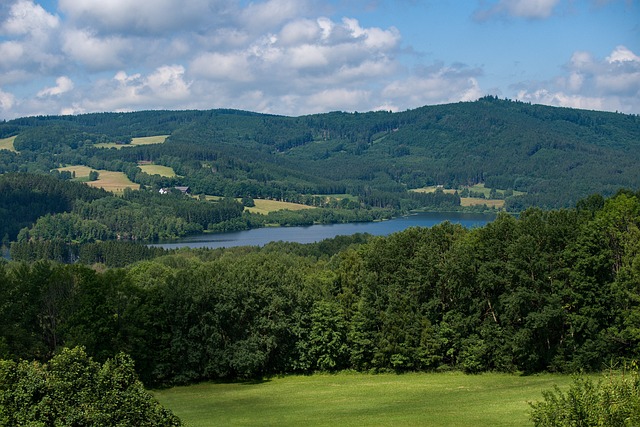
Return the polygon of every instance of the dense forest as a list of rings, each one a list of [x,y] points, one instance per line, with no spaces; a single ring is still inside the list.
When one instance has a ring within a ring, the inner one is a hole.
[[[604,369],[621,361],[640,358],[640,337],[637,324],[640,308],[640,194],[624,190],[607,199],[597,195],[580,200],[574,208],[555,210],[527,209],[517,218],[504,213],[483,228],[467,229],[447,222],[432,228],[412,228],[383,238],[363,235],[336,238],[313,244],[273,243],[266,246],[210,250],[201,249],[145,254],[137,261],[115,269],[103,265],[67,264],[50,261],[0,262],[0,358],[46,361],[64,347],[85,346],[87,354],[100,363],[123,352],[131,356],[145,385],[166,385],[205,380],[251,378],[283,373],[343,370],[372,371],[422,371],[458,369],[468,372],[497,371],[533,373],[542,371],[569,372]]]
[[[62,165],[85,165],[92,168],[123,172],[133,181],[151,189],[176,185],[190,186],[194,193],[219,196],[265,198],[311,204],[318,201],[317,195],[348,194],[355,196],[359,206],[401,210],[459,208],[459,196],[452,194],[424,194],[407,191],[427,186],[438,186],[462,191],[465,186],[481,183],[499,192],[506,201],[506,210],[520,211],[530,206],[546,208],[572,207],[579,200],[595,192],[610,197],[620,188],[640,188],[640,120],[640,116],[533,105],[487,96],[478,101],[426,107],[402,112],[332,113],[295,117],[274,116],[234,110],[186,111],[151,111],[128,113],[103,113],[68,116],[27,117],[0,123],[0,138],[15,137],[13,144],[17,152],[0,149],[0,173],[15,172],[49,173]],[[172,167],[178,176],[171,178],[143,173],[138,164],[142,161]],[[155,135],[170,135],[163,144],[132,146],[132,138]],[[127,149],[103,148],[103,143],[114,143]]]

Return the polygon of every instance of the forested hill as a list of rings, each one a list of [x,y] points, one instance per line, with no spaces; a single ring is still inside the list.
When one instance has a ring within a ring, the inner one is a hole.
[[[299,202],[309,195],[347,193],[358,197],[362,204],[377,207],[412,208],[432,205],[434,200],[423,200],[406,190],[437,185],[462,191],[463,186],[482,183],[505,194],[507,209],[518,210],[531,205],[547,208],[574,206],[576,201],[593,193],[609,196],[622,187],[639,189],[640,182],[640,116],[533,105],[485,96],[479,101],[426,107],[402,112],[332,113],[295,117],[274,116],[233,110],[189,111],[154,111],[23,118],[0,123],[0,142],[13,136],[13,146],[17,152],[0,149],[0,173],[15,171],[47,172],[64,164],[84,164],[92,167],[123,171],[133,180],[144,185],[160,186],[170,184],[189,185],[196,193],[242,197],[266,197]],[[182,177],[179,181],[143,174],[137,166],[141,160],[172,167]],[[170,135],[164,144],[129,147],[125,151],[101,147],[100,143],[130,144],[132,137]]]

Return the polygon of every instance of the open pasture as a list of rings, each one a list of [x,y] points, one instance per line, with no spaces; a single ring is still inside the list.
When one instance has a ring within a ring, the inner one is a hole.
[[[120,149],[126,147],[131,147],[144,145],[159,144],[164,143],[166,139],[170,135],[157,135],[159,136],[141,137],[133,138],[130,144],[103,143],[95,144],[95,147],[100,148],[113,148]]]
[[[295,426],[303,425],[312,426],[476,426],[530,426],[528,402],[542,400],[542,391],[551,389],[555,383],[564,389],[571,383],[571,376],[549,374],[526,376],[492,373],[477,375],[454,373],[370,374],[341,373],[333,375],[319,374],[308,376],[288,376],[255,383],[207,383],[154,391],[155,397],[184,421],[186,426],[194,427],[215,425],[242,426],[264,425]]]
[[[433,186],[428,186],[424,187],[410,190],[415,192],[422,193],[431,193],[435,192],[438,188],[442,189],[443,192],[447,194],[453,194],[458,190],[452,189],[446,189],[441,187]]]
[[[124,173],[104,170],[98,170],[82,165],[76,165],[59,168],[57,170],[75,172],[75,179],[81,181],[85,181],[88,185],[105,189],[116,194],[122,194],[125,188],[139,189],[139,184],[131,182]],[[87,181],[89,174],[92,170],[96,170],[99,173],[98,180],[94,181]]]
[[[248,211],[253,213],[266,214],[270,212],[282,210],[287,210],[296,211],[308,209],[314,209],[314,207],[306,205],[294,203],[271,200],[261,199],[254,199],[255,207],[244,208]]]
[[[173,168],[161,165],[149,164],[139,164],[138,167],[144,172],[150,175],[159,175],[165,177],[175,177],[176,174]]]
[[[460,201],[461,206],[475,206],[479,205],[480,206],[485,205],[490,208],[492,207],[498,209],[503,208],[505,204],[505,200],[499,200],[476,198],[469,197],[463,198],[461,196]]]
[[[14,141],[16,137],[17,136],[12,136],[12,137],[0,139],[0,150],[7,150],[15,152],[17,152],[17,151],[14,146]]]

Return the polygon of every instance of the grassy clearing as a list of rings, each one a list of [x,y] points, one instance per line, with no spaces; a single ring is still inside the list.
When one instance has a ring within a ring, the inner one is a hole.
[[[301,204],[286,202],[272,200],[258,199],[254,199],[255,207],[246,208],[246,210],[253,213],[266,214],[270,212],[288,209],[286,210],[297,211],[307,209],[313,209],[314,207]]]
[[[116,194],[122,194],[125,188],[139,189],[139,184],[131,182],[124,173],[104,170],[97,170],[99,174],[98,180],[94,181],[87,181],[90,171],[96,170],[86,166],[80,165],[76,165],[59,168],[57,170],[75,172],[75,179],[79,181],[84,181],[88,185],[105,189]]]
[[[428,187],[424,187],[410,190],[415,192],[422,193],[431,193],[435,192],[438,187],[436,186],[426,186]],[[457,191],[454,189],[447,189],[440,187],[444,193],[449,194],[453,194]]]
[[[113,148],[120,149],[126,147],[138,146],[143,145],[159,144],[164,143],[166,139],[169,135],[158,135],[160,136],[140,137],[136,138],[132,138],[132,142],[129,144],[103,143],[95,144],[95,147],[100,148]]]
[[[156,174],[165,177],[173,177],[177,176],[173,168],[161,165],[148,164],[144,164],[138,166],[142,171],[150,175],[154,175]]]
[[[503,208],[505,204],[505,200],[496,200],[477,198],[462,198],[461,196],[460,201],[461,206],[474,206],[481,205],[479,206],[485,205],[490,208],[493,207],[498,209]]]
[[[485,426],[530,426],[528,402],[542,400],[542,391],[551,389],[554,384],[567,388],[572,377],[560,375],[546,375],[522,376],[503,374],[465,375],[461,373],[426,374],[420,373],[399,375],[391,374],[372,375],[343,373],[335,375],[291,376],[271,380],[263,383],[201,384],[155,391],[155,397],[184,421],[186,426],[195,427],[217,425],[240,426],[263,425],[294,426],[304,425],[323,426],[466,426],[480,427]]]
[[[12,137],[0,139],[0,150],[9,150],[7,151],[17,152],[17,151],[14,146],[14,141],[16,137],[17,136],[12,136]]]

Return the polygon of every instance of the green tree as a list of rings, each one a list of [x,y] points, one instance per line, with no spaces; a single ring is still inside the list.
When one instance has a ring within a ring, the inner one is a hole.
[[[133,360],[125,354],[120,354],[102,364],[96,362],[86,354],[83,348],[78,347],[71,349],[64,349],[47,363],[0,361],[0,425],[13,426],[27,425],[40,426],[79,426],[84,425],[107,426],[181,426],[181,421],[151,397],[137,378],[134,368]]]

